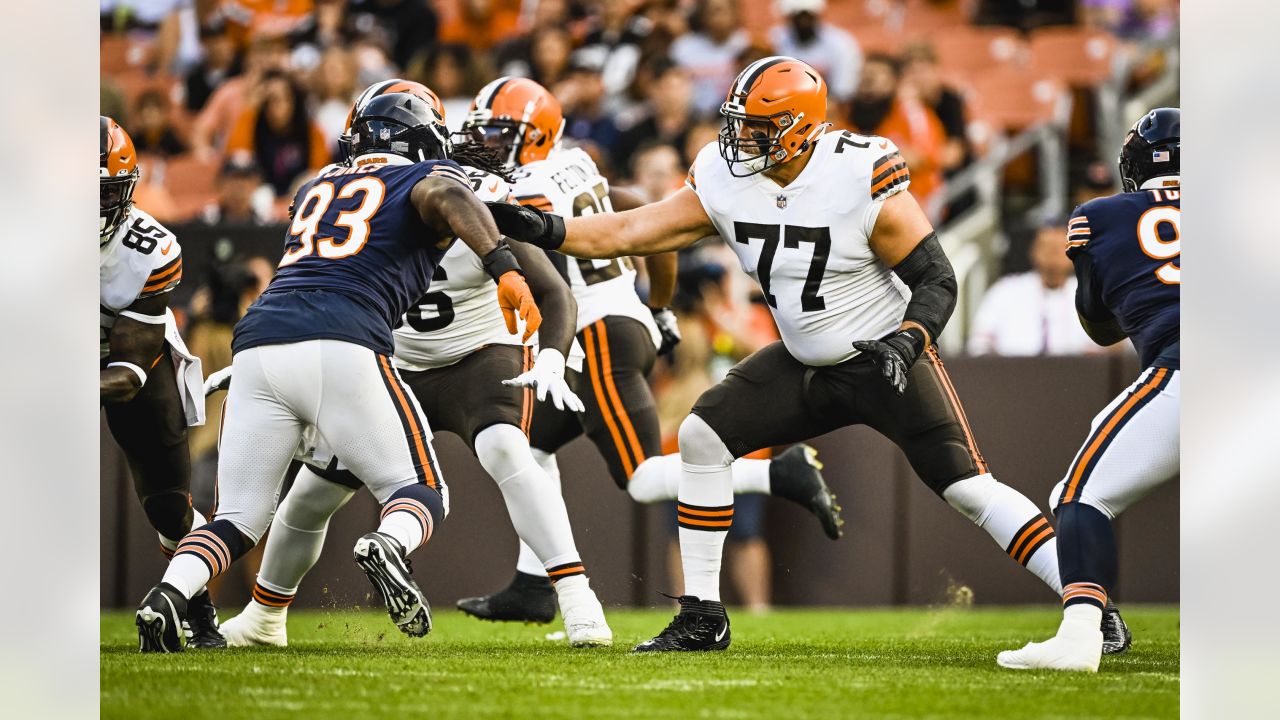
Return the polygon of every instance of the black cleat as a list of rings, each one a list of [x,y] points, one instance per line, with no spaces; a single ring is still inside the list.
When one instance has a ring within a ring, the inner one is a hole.
[[[185,635],[183,628],[188,602],[174,587],[162,582],[151,590],[144,598],[136,612],[135,621],[139,638],[139,653],[157,652],[164,653],[182,652]]]
[[[669,625],[655,638],[642,642],[633,649],[632,653],[684,651],[722,651],[728,648],[731,641],[729,621],[723,603],[716,601],[703,601],[688,595],[677,598],[681,609]]]
[[[1103,655],[1110,655],[1121,654],[1130,649],[1132,642],[1132,633],[1121,616],[1118,608],[1109,597],[1102,617],[1101,628],[1103,635]]]
[[[220,632],[216,609],[207,588],[189,600],[187,610],[187,647],[195,649],[221,649],[227,647],[227,641]]]
[[[833,540],[840,538],[844,522],[840,515],[841,509],[820,472],[823,466],[817,459],[816,449],[804,444],[797,444],[772,459],[770,467],[770,491],[772,495],[789,500],[805,508],[818,518],[826,535]]]
[[[550,623],[555,617],[557,608],[556,592],[549,578],[518,572],[507,587],[488,596],[464,598],[457,602],[457,606],[462,612],[483,620],[496,621],[511,621],[542,624]]]
[[[429,604],[411,574],[411,567],[400,545],[391,537],[376,531],[363,536],[357,541],[353,552],[355,561],[381,595],[390,618],[404,634],[414,637],[420,637],[429,633],[432,627]]]

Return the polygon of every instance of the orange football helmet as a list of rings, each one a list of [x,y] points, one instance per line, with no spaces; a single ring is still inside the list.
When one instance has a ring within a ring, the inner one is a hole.
[[[442,132],[447,136],[448,132],[445,128],[445,110],[442,102],[435,92],[421,83],[413,81],[394,78],[369,85],[357,98],[348,116],[343,131],[338,140],[341,162],[346,163],[350,161],[352,123],[359,110],[372,99],[381,95],[400,92],[413,95],[427,102],[435,113]]]
[[[546,158],[559,140],[565,126],[565,122],[560,104],[552,94],[536,82],[525,78],[501,77],[485,86],[477,95],[463,125],[464,132],[478,135],[485,144],[498,150],[505,155],[509,167],[517,167]]]
[[[819,73],[806,63],[786,55],[762,58],[748,66],[735,79],[720,110],[727,121],[719,136],[720,151],[734,176],[744,177],[756,174],[788,161],[808,151],[815,140],[827,126],[827,86]],[[745,168],[746,172],[739,173],[739,167]]]
[[[132,197],[140,175],[136,150],[130,137],[121,126],[109,117],[100,116],[100,246],[105,245],[119,226],[125,220],[132,205]]]

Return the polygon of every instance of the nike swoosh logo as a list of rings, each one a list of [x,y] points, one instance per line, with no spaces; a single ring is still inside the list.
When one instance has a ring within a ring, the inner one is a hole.
[[[497,191],[499,187],[499,183],[495,180],[492,185],[488,188],[488,192],[493,193]]]
[[[161,249],[161,255],[167,255],[172,248],[173,244],[173,240],[170,240],[167,245]]]
[[[720,632],[716,635],[715,640],[717,642],[721,641],[727,633],[728,629],[728,622],[722,628]]]
[[[888,141],[887,140],[884,140],[880,141],[879,146],[882,149],[887,149],[888,145]]]

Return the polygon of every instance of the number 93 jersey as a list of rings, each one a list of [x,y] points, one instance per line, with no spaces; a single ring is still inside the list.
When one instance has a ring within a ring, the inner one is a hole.
[[[553,151],[548,158],[525,165],[515,171],[513,191],[517,202],[566,217],[576,217],[612,211],[608,184],[589,155],[579,147]],[[630,257],[604,260],[569,258],[558,253],[548,253],[569,285],[578,305],[577,332],[606,316],[621,316],[633,318],[645,326],[656,348],[661,345],[661,337],[651,313],[638,296],[635,289],[636,272]]]
[[[411,370],[426,370],[451,365],[484,346],[496,344],[522,345],[521,336],[507,333],[497,298],[497,286],[484,268],[480,257],[462,242],[455,242],[437,264],[429,291],[415,302],[404,316],[402,325],[394,331],[395,351],[394,362],[399,367]],[[477,169],[464,167],[476,196],[483,201],[512,201],[510,185],[502,179]]]
[[[1092,200],[1077,208],[1068,222],[1067,253],[1074,260],[1087,253],[1091,262],[1092,292],[1116,318],[1120,327],[1132,341],[1144,366],[1178,367],[1178,356],[1166,357],[1162,351],[1170,348],[1180,338],[1180,188],[1174,187],[1128,192]],[[1157,358],[1168,361],[1157,363]]]
[[[130,212],[127,222],[121,224],[112,237],[100,250],[100,358],[106,358],[110,350],[109,341],[112,328],[119,313],[140,299],[152,297],[173,290],[182,279],[182,251],[173,234],[147,213],[135,207]],[[167,324],[173,324],[171,312],[167,312]]]
[[[804,365],[823,366],[838,364],[856,355],[852,342],[878,339],[899,329],[911,293],[870,249],[869,239],[884,200],[909,188],[909,170],[895,145],[887,139],[841,131],[825,133],[817,140],[809,162],[796,179],[784,188],[762,174],[745,177],[733,177],[714,142],[702,148],[685,183],[698,194],[704,209],[725,242],[737,254],[743,270],[758,281],[787,351]]]

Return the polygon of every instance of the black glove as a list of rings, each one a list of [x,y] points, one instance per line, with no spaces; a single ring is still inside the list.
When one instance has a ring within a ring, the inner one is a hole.
[[[902,395],[906,388],[909,370],[924,349],[924,334],[913,327],[898,332],[881,340],[853,342],[853,347],[869,356],[878,367],[897,395]]]
[[[547,213],[532,207],[494,201],[486,201],[489,210],[500,232],[508,237],[549,250],[556,250],[563,244],[565,237],[564,220],[558,215]]]
[[[660,332],[662,342],[657,354],[661,356],[666,356],[669,361],[674,360],[674,348],[681,342],[682,338],[675,315],[669,307],[650,308],[655,322]]]

